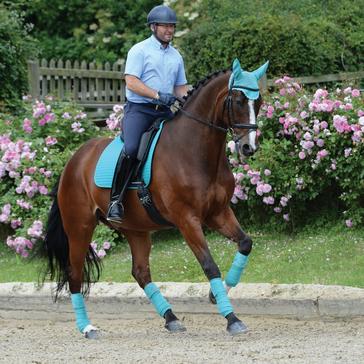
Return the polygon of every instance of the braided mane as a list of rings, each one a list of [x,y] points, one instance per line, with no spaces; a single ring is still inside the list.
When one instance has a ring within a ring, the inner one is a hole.
[[[231,70],[231,68],[226,69],[217,71],[216,71],[210,74],[203,79],[199,81],[195,84],[191,90],[189,90],[187,94],[184,98],[184,100],[185,102],[202,87],[208,83],[210,81],[218,76],[227,72]]]

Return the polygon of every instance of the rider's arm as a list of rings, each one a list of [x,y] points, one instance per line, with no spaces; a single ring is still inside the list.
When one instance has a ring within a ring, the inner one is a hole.
[[[175,86],[174,89],[174,95],[178,97],[182,97],[187,95],[188,89],[188,85],[178,85],[180,86]]]
[[[174,95],[180,98],[187,95],[188,89],[187,80],[186,78],[184,64],[182,56],[179,55],[180,59],[179,58],[179,63],[176,80],[175,79],[174,91]]]
[[[140,79],[135,76],[129,75],[125,75],[126,87],[131,91],[141,96],[146,97],[153,99],[157,99],[158,97],[158,91],[151,88],[145,85]]]

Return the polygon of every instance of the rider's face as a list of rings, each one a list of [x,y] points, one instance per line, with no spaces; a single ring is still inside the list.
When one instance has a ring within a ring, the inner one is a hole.
[[[173,24],[165,24],[157,23],[159,24],[154,24],[154,31],[157,38],[161,41],[165,43],[168,43],[172,41],[175,30],[175,25]]]

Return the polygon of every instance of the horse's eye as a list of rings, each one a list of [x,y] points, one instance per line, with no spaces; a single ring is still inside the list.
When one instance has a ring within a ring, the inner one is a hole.
[[[238,98],[237,101],[238,104],[244,105],[245,97],[245,96],[241,93]]]

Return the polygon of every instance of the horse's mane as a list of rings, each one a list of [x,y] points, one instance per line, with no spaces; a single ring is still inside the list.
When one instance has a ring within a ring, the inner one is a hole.
[[[190,89],[185,97],[184,95],[184,103],[193,95],[198,91],[211,80],[214,79],[222,74],[224,74],[229,71],[231,70],[231,68],[227,68],[222,70],[216,71],[210,74],[203,79],[199,81],[195,84],[191,90]]]

